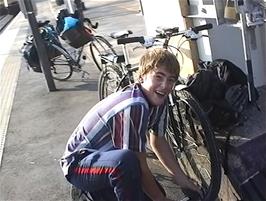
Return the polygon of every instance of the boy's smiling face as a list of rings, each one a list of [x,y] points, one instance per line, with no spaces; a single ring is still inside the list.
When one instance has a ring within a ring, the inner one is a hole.
[[[165,66],[161,66],[153,69],[153,70],[142,76],[142,81],[141,85],[144,92],[144,93],[148,99],[148,100],[152,105],[157,106],[163,104],[171,90],[172,90],[177,79],[177,76],[173,74],[166,70]]]

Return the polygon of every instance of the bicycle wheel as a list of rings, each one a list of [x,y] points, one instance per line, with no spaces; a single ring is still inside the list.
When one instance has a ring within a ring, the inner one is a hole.
[[[197,182],[198,185],[202,188],[204,195],[204,201],[214,201],[218,196],[221,179],[221,170],[220,161],[218,155],[218,149],[215,141],[214,134],[207,118],[207,117],[197,101],[193,98],[191,94],[184,90],[180,91],[176,91],[177,99],[174,106],[169,108],[169,125],[167,131],[166,138],[170,145],[181,168],[188,177]]]
[[[60,53],[59,56],[57,56],[53,58],[50,59],[51,71],[52,75],[55,80],[64,81],[68,79],[72,76],[73,70],[73,65],[72,67],[73,60],[69,54],[69,53],[59,46],[52,44],[52,48],[53,47]]]
[[[100,71],[102,71],[101,59],[100,55],[106,54],[110,54],[111,53],[116,55],[116,53],[112,46],[104,37],[100,36],[94,36],[94,40],[89,44],[91,55],[95,64]]]
[[[99,99],[101,100],[118,90],[124,86],[122,83],[123,78],[122,77],[122,73],[118,68],[118,66],[114,65],[107,65],[101,73],[99,79],[98,85]]]

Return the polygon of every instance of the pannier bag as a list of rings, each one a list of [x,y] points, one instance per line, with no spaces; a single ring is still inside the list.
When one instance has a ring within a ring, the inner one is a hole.
[[[28,65],[28,69],[32,69],[34,72],[38,72],[41,73],[42,71],[40,64],[40,62],[37,51],[35,44],[34,46],[33,36],[28,36],[25,43],[24,42],[22,49],[21,47],[21,51],[23,55],[23,57],[26,61]],[[46,46],[47,50],[48,58],[51,59],[52,59],[62,54],[57,50],[51,46]]]
[[[40,64],[39,57],[38,59],[38,54],[36,48],[33,43],[33,41],[26,41],[23,46],[21,50],[22,53],[25,60],[26,60],[28,68],[29,69],[31,68],[34,72],[38,72],[41,73],[42,71]]]
[[[197,72],[189,77],[187,84],[187,89],[200,103],[202,107],[208,115],[209,118],[212,125],[217,128],[222,128],[229,127],[237,123],[238,123],[241,114],[248,104],[247,75],[237,66],[231,62],[227,60],[223,59],[217,59],[212,62],[208,63],[204,68],[199,68]],[[257,91],[255,91],[256,95],[257,100],[259,96]]]

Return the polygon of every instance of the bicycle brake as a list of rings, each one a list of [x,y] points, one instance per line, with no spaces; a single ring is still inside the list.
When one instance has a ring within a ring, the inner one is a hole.
[[[187,31],[184,33],[184,35],[186,38],[190,38],[191,40],[195,40],[199,38],[200,36],[200,35],[196,33],[192,30],[191,29]]]

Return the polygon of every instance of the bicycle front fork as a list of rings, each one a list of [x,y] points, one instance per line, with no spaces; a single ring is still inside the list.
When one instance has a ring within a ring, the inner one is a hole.
[[[173,136],[171,137],[175,138],[171,140],[174,140],[178,150],[177,150],[174,152],[178,151],[180,154],[183,150],[183,145],[182,147],[183,141],[182,142],[183,136],[183,131],[184,131],[182,122],[181,113],[179,109],[178,102],[174,100],[173,94],[169,94],[168,96],[169,106],[169,112],[168,110],[169,118],[169,125],[171,128]]]

